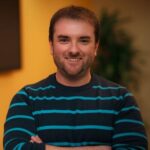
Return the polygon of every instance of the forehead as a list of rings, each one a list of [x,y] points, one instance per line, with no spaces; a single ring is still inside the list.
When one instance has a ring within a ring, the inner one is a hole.
[[[71,35],[69,36],[73,35],[76,35],[81,36],[79,35],[90,36],[94,36],[94,29],[93,25],[89,23],[90,22],[84,20],[63,18],[59,20],[55,23],[54,32],[54,36],[61,35],[69,35],[67,36]]]

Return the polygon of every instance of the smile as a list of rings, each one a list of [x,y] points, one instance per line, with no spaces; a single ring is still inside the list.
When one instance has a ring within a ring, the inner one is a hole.
[[[81,60],[81,58],[66,58],[68,61],[73,62],[77,62]]]

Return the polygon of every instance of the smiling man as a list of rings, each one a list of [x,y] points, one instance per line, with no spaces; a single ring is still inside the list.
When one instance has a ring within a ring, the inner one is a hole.
[[[147,150],[147,138],[145,132],[144,125],[141,118],[140,111],[131,93],[124,87],[91,73],[91,66],[95,58],[99,42],[99,23],[94,13],[86,8],[75,6],[70,6],[58,10],[53,16],[50,23],[49,38],[51,49],[51,53],[57,68],[57,72],[49,76],[45,79],[34,84],[26,86],[19,91],[14,97],[10,105],[5,125],[4,142],[4,146],[5,150],[18,150],[68,150],[109,150],[114,149],[118,150],[135,149]]]
[[[92,25],[86,21],[63,18],[56,22],[55,26],[54,31],[53,41],[49,42],[51,43],[53,57],[56,65],[58,69],[56,75],[57,81],[63,84],[63,85],[72,86],[80,86],[86,84],[90,81],[91,77],[90,68],[96,55],[97,48],[99,43],[95,41],[94,33],[94,29]]]

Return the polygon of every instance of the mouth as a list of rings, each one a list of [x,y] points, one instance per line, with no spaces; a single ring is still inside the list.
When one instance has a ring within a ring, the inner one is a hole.
[[[68,61],[73,62],[77,62],[81,60],[83,58],[70,58],[66,57],[65,59]]]

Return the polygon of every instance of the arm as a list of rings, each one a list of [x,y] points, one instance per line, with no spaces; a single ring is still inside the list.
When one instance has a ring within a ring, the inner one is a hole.
[[[31,112],[32,107],[31,107],[32,105],[28,98],[28,95],[25,90],[22,90],[18,92],[13,98],[9,108],[6,120],[4,127],[4,140],[3,138],[4,148],[6,150],[18,149],[27,150],[44,150],[45,148],[45,144],[41,143],[31,143],[30,141],[30,137],[36,135],[36,124],[33,116],[32,115],[32,110]]]
[[[68,147],[70,148],[66,147],[58,147],[46,145],[46,150],[111,150],[111,147],[107,146],[91,146],[77,147],[70,147],[72,148]]]
[[[93,146],[75,147],[58,147],[49,145],[45,145],[38,137],[37,139],[36,123],[34,118],[32,115],[32,107],[34,104],[28,99],[28,95],[26,91],[25,90],[21,90],[13,98],[9,108],[5,124],[4,129],[4,149],[7,150],[17,149],[28,150],[74,150],[110,150],[111,148],[107,146]],[[35,137],[36,135],[36,139]]]
[[[59,147],[48,145],[46,145],[45,150],[111,150],[111,147],[109,146],[86,146],[82,147],[84,146],[80,147]],[[42,140],[37,136],[32,136],[31,138],[31,142],[32,142],[35,143],[33,142],[38,143],[42,143]]]
[[[113,142],[112,147],[117,150],[121,148],[126,149],[148,149],[147,136],[146,136],[144,124],[141,117],[140,111],[132,95],[133,94],[126,92],[128,93],[122,94],[124,98],[124,99],[119,102],[119,114],[116,116],[114,124]]]

